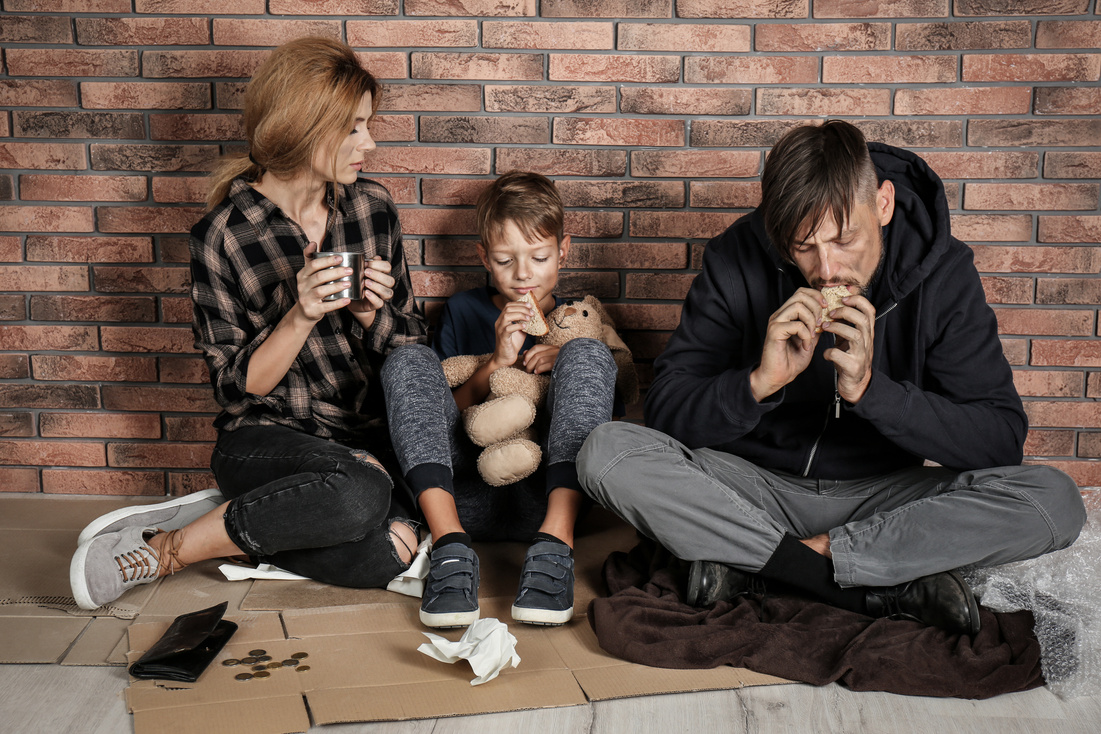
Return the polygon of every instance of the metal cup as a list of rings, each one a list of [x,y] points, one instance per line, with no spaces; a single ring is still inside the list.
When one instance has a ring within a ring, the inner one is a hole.
[[[346,284],[345,288],[338,292],[324,298],[323,301],[334,301],[343,298],[348,298],[352,300],[360,300],[363,296],[362,281],[365,261],[363,253],[355,252],[316,252],[311,255],[315,258],[324,258],[338,256],[342,259],[337,265],[331,266],[338,268],[351,268],[353,272],[350,275],[333,282],[340,282]]]

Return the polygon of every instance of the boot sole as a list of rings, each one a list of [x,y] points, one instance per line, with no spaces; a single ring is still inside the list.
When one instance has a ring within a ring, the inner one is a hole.
[[[94,520],[82,530],[78,538],[78,545],[82,546],[93,538],[105,531],[108,527],[129,517],[148,511],[152,508],[161,509],[179,508],[207,500],[216,496],[222,496],[218,489],[209,489],[164,502],[141,505],[124,508],[108,513]],[[178,527],[167,527],[159,529],[167,530],[178,529]]]
[[[480,610],[476,608],[472,611],[432,613],[426,612],[422,609],[419,614],[420,622],[428,627],[439,629],[449,629],[469,626],[479,619]]]
[[[561,626],[572,619],[574,610],[572,606],[566,610],[555,610],[518,607],[514,605],[511,609],[511,616],[515,621],[533,625],[550,626]]]

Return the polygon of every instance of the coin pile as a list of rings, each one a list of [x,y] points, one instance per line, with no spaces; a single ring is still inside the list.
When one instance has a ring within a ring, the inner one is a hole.
[[[268,678],[272,675],[271,671],[282,668],[293,668],[298,672],[304,672],[310,670],[310,666],[301,662],[310,656],[305,652],[294,652],[290,657],[282,661],[276,661],[262,649],[249,651],[249,655],[241,658],[228,658],[222,662],[223,666],[230,667],[241,665],[250,666],[252,672],[241,672],[234,676],[236,680],[243,681]]]

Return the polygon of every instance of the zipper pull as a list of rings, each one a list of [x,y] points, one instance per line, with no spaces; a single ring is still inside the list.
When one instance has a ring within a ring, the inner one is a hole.
[[[841,399],[838,391],[835,390],[835,397],[834,401],[835,413],[835,418],[838,419],[840,418],[840,413]]]

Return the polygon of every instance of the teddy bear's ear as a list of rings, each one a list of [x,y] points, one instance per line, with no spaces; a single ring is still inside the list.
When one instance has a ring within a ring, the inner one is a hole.
[[[594,310],[598,313],[603,324],[610,326],[614,329],[616,325],[610,316],[598,299],[591,295],[588,295],[582,300],[586,307]]]

